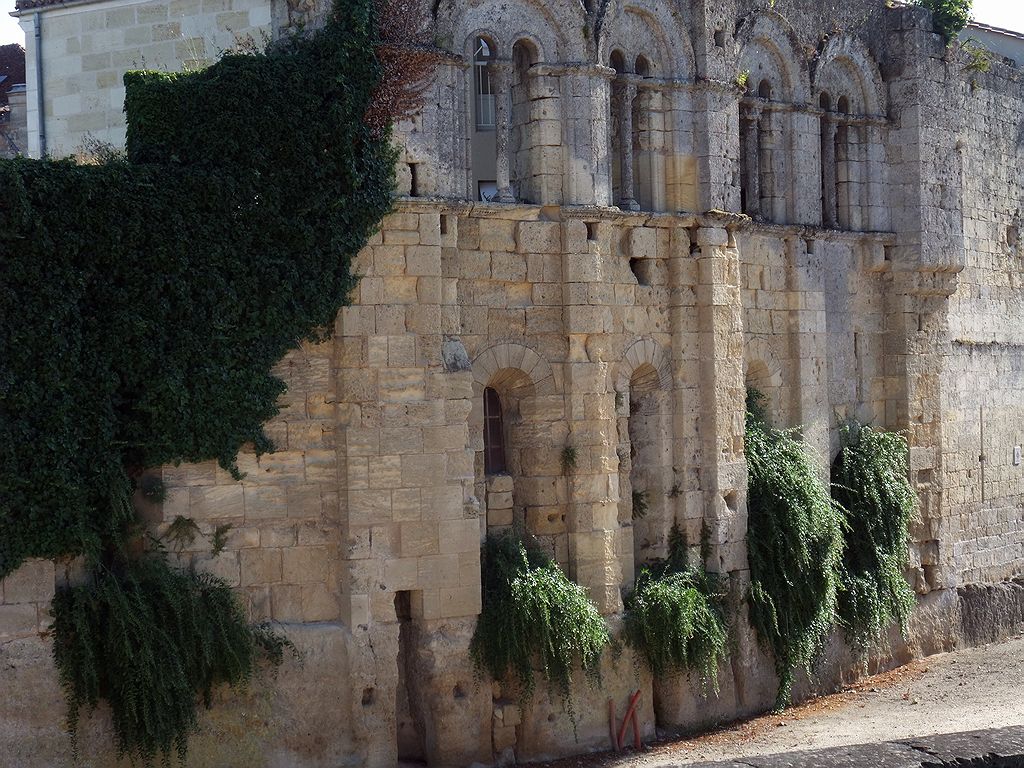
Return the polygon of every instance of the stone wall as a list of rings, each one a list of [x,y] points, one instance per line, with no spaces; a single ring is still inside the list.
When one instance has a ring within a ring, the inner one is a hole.
[[[421,114],[398,127],[400,200],[355,264],[361,279],[329,342],[295,349],[277,367],[289,388],[267,428],[278,449],[261,457],[242,451],[240,482],[213,464],[160,468],[170,496],[159,507],[137,500],[141,514],[159,536],[180,516],[196,521],[202,536],[173,548],[181,566],[217,573],[238,589],[253,620],[277,620],[306,655],[242,693],[226,692],[195,741],[195,765],[394,765],[399,758],[451,766],[548,757],[605,747],[609,697],[622,712],[630,691],[640,688],[642,728],[693,729],[766,709],[775,696],[774,670],[746,620],[746,469],[743,454],[744,395],[748,385],[765,392],[776,424],[801,428],[825,476],[847,419],[907,431],[921,515],[911,529],[909,577],[920,599],[907,640],[894,636],[868,663],[875,670],[1006,631],[1019,620],[1016,588],[984,586],[1024,570],[1021,466],[1014,463],[1024,391],[1018,253],[1024,191],[1017,177],[1024,106],[1019,72],[1003,65],[979,74],[932,33],[927,12],[867,0],[836,4],[825,29],[819,2],[781,0],[771,12],[742,3],[627,1],[597,19],[573,0],[463,3],[437,2],[438,41],[448,50]],[[480,543],[485,534],[519,526],[533,534],[619,631],[623,597],[640,565],[665,554],[671,524],[683,527],[694,553],[708,536],[708,569],[728,576],[736,648],[714,696],[686,678],[648,679],[628,652],[605,662],[601,690],[575,680],[576,732],[558,697],[540,687],[529,703],[513,688],[477,680],[466,653],[480,607]],[[183,8],[107,1],[43,12],[54,153],[71,153],[89,131],[118,145],[123,139],[118,68],[150,48],[177,68],[200,39],[208,56],[226,33],[274,31],[322,18],[316,3],[238,5],[239,0]],[[50,565],[34,562],[6,580],[0,611],[0,649],[6,668],[0,748],[28,765],[57,764],[66,756],[44,612],[57,576]],[[474,204],[472,47],[482,35],[497,49],[494,165],[503,204]],[[829,689],[864,670],[836,635],[816,679],[798,682],[799,698]],[[106,718],[101,712],[87,728],[86,758],[108,765]],[[497,418],[503,455],[498,469],[485,465],[485,418]],[[230,524],[225,550],[213,556],[209,538]],[[17,707],[31,689],[43,691],[37,708]]]
[[[1021,417],[1024,400],[1024,333],[1020,325],[1024,303],[1020,286],[1021,256],[1020,229],[1024,206],[1024,185],[1018,172],[1024,157],[1020,141],[1024,109],[1021,87],[1024,80],[1019,70],[996,62],[989,73],[970,72],[949,87],[947,99],[964,107],[957,125],[963,137],[952,155],[962,164],[963,237],[965,260],[949,305],[952,347],[948,365],[949,392],[943,418],[948,423],[947,502],[960,531],[955,549],[957,569],[966,583],[992,582],[1020,574],[1024,547],[1024,463],[1020,455],[1024,440]]]
[[[64,7],[44,4],[37,16],[26,9],[20,20],[26,39],[26,74],[32,96],[28,104],[28,154],[36,158],[40,153],[38,104],[34,91],[40,81],[36,68],[36,22],[41,23],[46,150],[49,155],[60,157],[93,150],[95,142],[122,148],[125,140],[124,95],[123,76],[128,70],[145,69],[176,71],[207,66],[226,50],[252,43],[261,48],[272,35],[271,3],[267,0],[178,0],[174,2],[126,0],[107,0]]]

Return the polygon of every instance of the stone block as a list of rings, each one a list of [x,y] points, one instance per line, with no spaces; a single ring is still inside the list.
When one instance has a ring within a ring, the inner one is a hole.
[[[330,571],[329,552],[328,548],[324,546],[294,546],[282,550],[282,563],[283,581],[291,584],[314,583],[327,583]]]
[[[31,603],[24,604],[0,605],[0,637],[5,639],[28,635],[37,631],[38,618],[36,605]]]
[[[400,542],[398,550],[401,557],[410,558],[438,554],[440,550],[439,529],[439,522],[410,522],[400,524]]]
[[[439,532],[440,554],[466,553],[478,551],[480,546],[480,528],[477,519],[468,519],[464,520],[445,520],[439,522]]]
[[[1,602],[7,604],[49,602],[54,595],[55,583],[55,568],[53,562],[46,560],[27,560],[18,569],[11,573],[2,581]]]
[[[479,247],[480,251],[499,252],[512,252],[516,250],[516,240],[514,234],[514,222],[497,219],[481,219],[479,223]],[[462,233],[460,227],[460,239]]]
[[[628,241],[629,259],[653,259],[657,258],[657,230],[645,227],[636,227],[629,230]]]
[[[540,254],[556,254],[561,252],[561,225],[557,222],[537,222],[519,222],[517,226],[517,249],[519,253]]]
[[[241,586],[248,586],[280,583],[282,575],[282,558],[280,549],[254,549],[250,550],[242,550],[239,555],[241,570]]]

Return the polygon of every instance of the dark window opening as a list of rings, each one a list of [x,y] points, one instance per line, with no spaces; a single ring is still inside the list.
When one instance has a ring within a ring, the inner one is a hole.
[[[493,388],[488,387],[484,391],[484,452],[485,474],[490,475],[506,473],[507,469],[504,442],[504,433],[501,404],[498,394]]]
[[[410,174],[410,196],[415,197],[419,196],[418,163],[408,163]]]

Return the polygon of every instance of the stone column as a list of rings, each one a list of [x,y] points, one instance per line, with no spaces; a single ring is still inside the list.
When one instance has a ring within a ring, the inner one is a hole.
[[[827,478],[829,450],[829,419],[827,380],[827,333],[825,313],[824,269],[803,238],[789,236],[786,240],[786,286],[789,297],[790,317],[790,356],[796,366],[795,380],[800,382],[800,386],[791,388],[793,423],[801,425],[804,441],[813,448],[813,455],[820,458],[819,471]]]
[[[636,82],[631,79],[620,78],[622,94],[620,120],[621,182],[620,199],[618,205],[621,210],[639,211],[640,207],[635,197],[635,184],[633,160],[633,120],[632,107],[637,95],[637,89]]]
[[[834,118],[827,113],[821,115],[821,144],[822,212],[822,225],[833,229],[837,226],[836,169],[837,160],[835,150],[836,124]]]
[[[608,354],[609,345],[606,336],[612,329],[612,309],[607,300],[601,301],[599,288],[611,279],[611,234],[602,223],[597,241],[588,239],[586,223],[571,219],[562,225],[563,250],[563,324],[569,343],[569,353],[564,369],[565,412],[570,424],[569,443],[576,451],[576,465],[568,476],[568,511],[569,575],[586,590],[603,615],[622,612],[620,589],[623,579],[618,547],[619,539],[618,507],[619,497],[615,395],[610,385],[610,370],[613,360]]]
[[[699,419],[705,518],[711,533],[712,551],[708,570],[724,573],[747,570],[745,539],[746,531],[746,468],[744,456],[745,383],[743,369],[743,312],[741,298],[739,257],[734,237],[725,227],[712,225],[699,227],[691,236],[698,247],[697,260],[698,282],[696,289],[700,332],[699,337],[701,412]]]
[[[512,105],[511,100],[511,80],[512,62],[507,60],[498,60],[489,65],[493,89],[495,93],[496,147],[496,181],[497,191],[496,202],[505,203],[514,203],[515,199],[511,187],[511,157],[510,159]]]
[[[752,216],[758,215],[761,211],[760,200],[760,109],[756,107],[747,107],[742,111],[741,116],[743,151],[744,162],[741,171],[746,203],[744,212]]]

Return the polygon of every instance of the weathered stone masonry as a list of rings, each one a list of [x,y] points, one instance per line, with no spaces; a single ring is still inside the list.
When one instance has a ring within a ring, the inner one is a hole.
[[[802,427],[825,472],[848,417],[908,432],[921,517],[912,530],[910,579],[921,600],[908,642],[897,638],[870,663],[877,667],[1000,634],[1021,620],[1014,586],[988,586],[1024,571],[1023,468],[1016,461],[1024,380],[1020,266],[1022,89],[1020,72],[999,62],[987,73],[973,72],[932,33],[926,12],[863,0],[821,13],[823,4],[632,0],[586,9],[575,0],[436,3],[437,41],[448,50],[421,114],[399,127],[401,198],[356,264],[362,279],[328,343],[296,349],[278,367],[289,388],[268,431],[279,450],[261,458],[242,453],[240,483],[212,464],[162,468],[171,495],[161,507],[139,506],[157,532],[181,514],[207,530],[231,522],[229,545],[214,558],[201,543],[180,555],[183,564],[217,573],[239,589],[253,618],[279,620],[306,655],[242,694],[226,693],[194,741],[191,765],[392,766],[399,758],[452,766],[532,759],[603,747],[607,742],[606,701],[641,687],[642,729],[696,727],[770,707],[777,682],[746,621],[746,470],[742,449],[746,386],[762,389],[777,424]],[[605,662],[603,690],[575,685],[579,741],[559,700],[542,688],[524,708],[515,690],[476,679],[466,652],[480,606],[480,541],[485,534],[519,524],[534,534],[618,628],[623,595],[641,564],[664,554],[673,521],[683,526],[695,551],[705,529],[710,535],[709,569],[727,574],[736,608],[736,649],[717,697],[685,679],[652,680],[625,655]],[[131,62],[136,37],[154,45],[172,22],[193,37],[228,28],[228,15],[256,36],[316,18],[316,4],[220,0],[188,5],[102,1],[41,11],[49,51],[62,62],[47,75],[49,145],[70,153],[84,137],[69,110],[118,99],[115,61]],[[65,569],[37,561],[5,580],[0,608],[0,749],[20,766],[68,764],[59,691],[49,657],[47,604]],[[798,686],[808,696],[861,670],[836,637],[815,682]],[[84,764],[109,765],[108,725],[100,712],[82,737]],[[114,48],[102,77],[63,57],[101,42]],[[101,139],[121,141],[120,115],[107,110]],[[59,93],[70,77],[81,93],[74,104]],[[182,61],[198,46],[160,47]],[[645,518],[632,519],[636,494],[649,506]],[[575,467],[562,466],[566,447],[575,450]]]

